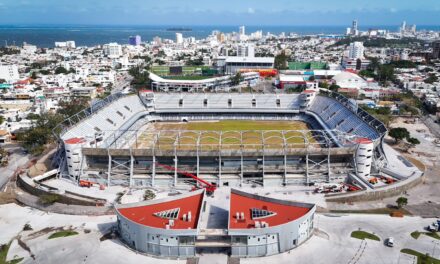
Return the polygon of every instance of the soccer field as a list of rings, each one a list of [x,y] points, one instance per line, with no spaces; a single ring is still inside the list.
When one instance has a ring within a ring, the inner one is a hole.
[[[240,120],[220,120],[222,121],[180,122],[160,122],[152,124],[147,130],[140,134],[136,143],[136,148],[150,148],[156,140],[156,148],[165,149],[172,149],[176,143],[178,149],[187,150],[191,150],[196,148],[197,142],[205,149],[218,149],[220,144],[223,149],[237,149],[241,147],[257,149],[265,148],[270,149],[281,149],[284,143],[291,148],[306,148],[307,142],[316,143],[306,123],[299,121],[262,121]]]
[[[306,123],[299,121],[263,121],[241,120],[223,120],[219,121],[215,121],[209,122],[204,121],[200,122],[174,123],[155,123],[155,131],[166,130],[176,130],[183,131],[181,130],[200,131],[244,131],[255,130],[259,131],[266,130],[309,130],[309,129]]]

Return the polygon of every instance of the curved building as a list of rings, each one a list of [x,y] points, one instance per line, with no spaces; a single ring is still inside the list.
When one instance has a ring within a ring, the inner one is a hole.
[[[201,208],[204,198],[204,190],[198,190],[181,196],[123,205],[116,206],[117,224],[121,239],[129,246],[138,251],[149,254],[162,257],[189,257],[195,255],[195,241],[198,231]]]
[[[311,236],[313,232],[313,222],[316,205],[300,203],[269,198],[251,194],[232,189],[229,196],[230,204],[228,222],[211,210],[204,210],[211,205],[209,201],[204,201],[204,191],[201,190],[170,198],[116,206],[117,224],[121,239],[129,246],[137,251],[160,257],[173,258],[185,258],[195,256],[197,251],[212,248],[227,248],[232,256],[247,257],[253,257],[266,256],[281,253],[297,247]],[[208,222],[215,222],[225,227],[213,229],[209,228]]]

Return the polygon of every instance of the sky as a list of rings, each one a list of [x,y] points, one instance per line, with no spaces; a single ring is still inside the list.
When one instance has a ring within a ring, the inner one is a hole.
[[[398,25],[405,19],[409,24],[428,25],[440,25],[440,0],[300,0],[172,0],[28,0],[0,0],[0,24],[14,25],[33,24],[56,24],[63,25],[67,24],[90,25],[236,25],[240,24],[249,25],[308,25],[312,26],[331,25],[337,26],[349,24],[351,20],[358,19],[360,25]]]

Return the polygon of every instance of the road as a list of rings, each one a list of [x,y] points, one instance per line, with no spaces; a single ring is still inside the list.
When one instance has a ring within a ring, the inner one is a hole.
[[[6,144],[2,146],[10,153],[10,154],[7,167],[0,168],[0,190],[2,190],[4,186],[5,186],[9,179],[17,168],[23,166],[28,162],[30,158],[30,154],[25,154],[20,146],[16,144]]]

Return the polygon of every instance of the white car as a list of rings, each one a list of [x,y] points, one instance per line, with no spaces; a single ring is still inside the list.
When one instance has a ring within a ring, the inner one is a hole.
[[[394,238],[392,237],[390,237],[386,239],[386,245],[390,247],[394,247]]]

